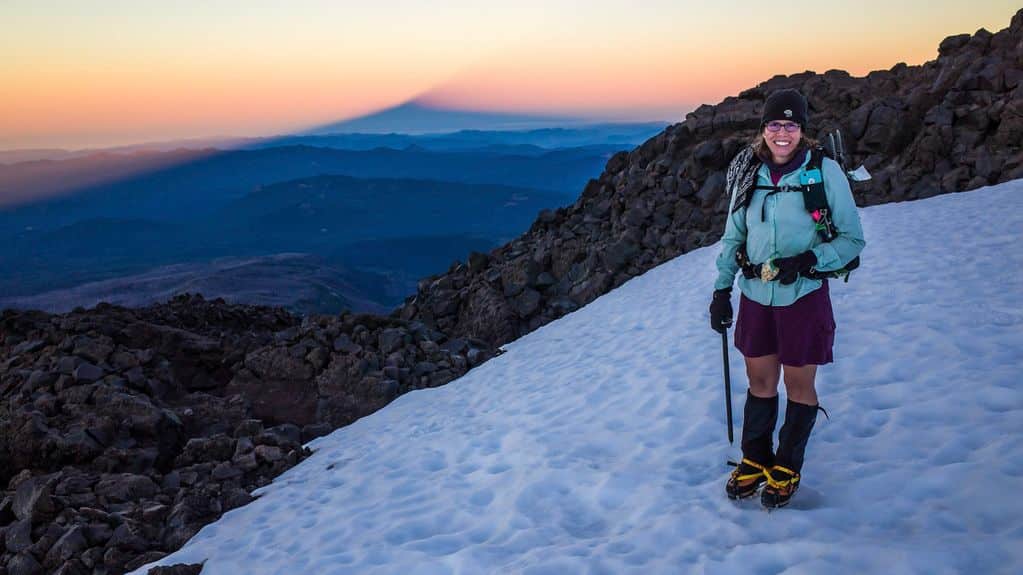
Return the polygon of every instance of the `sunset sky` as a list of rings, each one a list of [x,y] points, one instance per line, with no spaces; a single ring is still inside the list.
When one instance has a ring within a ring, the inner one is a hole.
[[[775,75],[840,68],[858,76],[902,62],[915,65],[936,58],[938,42],[948,35],[1006,28],[1019,0],[801,1],[748,1],[704,2],[669,0],[610,1],[520,0],[515,2],[379,0],[206,1],[98,0],[2,0],[0,12],[0,149],[47,147],[81,148],[190,137],[273,135],[369,113],[413,99],[447,107],[583,116],[592,119],[677,121],[700,103],[713,103]]]

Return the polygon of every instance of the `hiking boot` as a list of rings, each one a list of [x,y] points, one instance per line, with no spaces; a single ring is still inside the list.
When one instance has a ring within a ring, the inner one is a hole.
[[[737,500],[747,498],[756,494],[757,490],[762,486],[767,479],[766,472],[768,468],[744,457],[731,474],[726,484],[726,492],[729,499]]]
[[[776,465],[765,471],[766,485],[761,493],[761,505],[768,509],[780,508],[788,504],[792,497],[798,489],[800,478],[799,473],[780,465]]]

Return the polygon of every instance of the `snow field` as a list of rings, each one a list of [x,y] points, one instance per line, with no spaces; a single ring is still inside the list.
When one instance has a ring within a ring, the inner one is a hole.
[[[506,346],[507,352],[444,387],[408,393],[378,412],[309,445],[317,453],[259,492],[259,500],[229,513],[159,564],[206,561],[203,575],[268,574],[521,574],[718,573],[768,574],[869,573],[1021,573],[1023,567],[1023,425],[1023,179],[977,191],[861,209],[868,245],[849,283],[831,283],[837,326],[835,362],[818,370],[818,394],[831,419],[820,416],[807,450],[803,485],[789,507],[767,514],[756,501],[731,502],[724,496],[725,460],[740,455],[726,440],[720,336],[710,330],[707,311],[719,246],[697,250],[664,264],[577,311]],[[738,443],[746,385],[742,357],[731,348],[732,398]]]

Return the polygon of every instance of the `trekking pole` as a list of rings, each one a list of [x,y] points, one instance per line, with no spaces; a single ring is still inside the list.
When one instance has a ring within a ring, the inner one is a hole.
[[[725,381],[725,392],[728,438],[730,445],[734,444],[733,429],[733,424],[730,383],[730,376],[728,352],[728,348],[727,327],[731,325],[729,322],[721,333],[722,337],[723,365]]]

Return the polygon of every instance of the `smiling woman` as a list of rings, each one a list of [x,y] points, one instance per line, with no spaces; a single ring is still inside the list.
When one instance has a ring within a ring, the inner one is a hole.
[[[712,328],[724,335],[732,320],[731,292],[735,274],[742,269],[740,304],[734,343],[744,357],[749,381],[742,432],[743,459],[726,483],[726,494],[734,500],[754,496],[762,485],[761,502],[767,509],[787,505],[799,486],[805,450],[819,410],[815,381],[818,366],[832,362],[835,325],[827,280],[852,262],[866,244],[847,177],[836,162],[824,156],[803,133],[810,119],[806,98],[795,89],[773,91],[763,106],[761,128],[751,145],[740,153],[729,168],[728,188],[732,196],[717,267],[719,272],[710,309]],[[778,387],[783,372],[788,401],[776,451],[772,440],[779,413]]]

